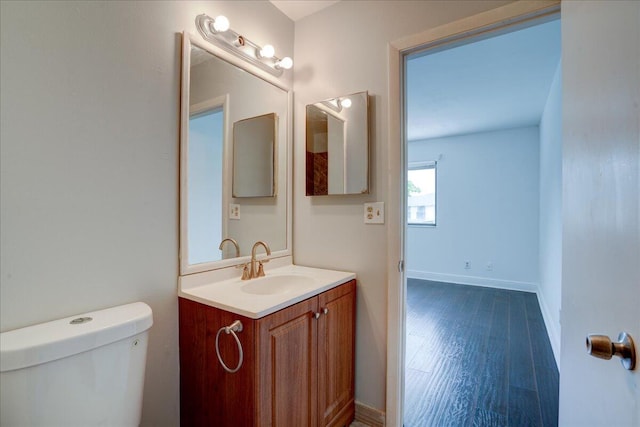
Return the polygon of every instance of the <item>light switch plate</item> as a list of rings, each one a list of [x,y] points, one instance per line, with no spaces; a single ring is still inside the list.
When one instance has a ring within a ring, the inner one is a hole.
[[[229,205],[229,219],[234,220],[239,220],[240,218],[240,205],[231,203]]]
[[[365,224],[384,224],[384,202],[375,202],[371,203],[364,203],[364,220]]]

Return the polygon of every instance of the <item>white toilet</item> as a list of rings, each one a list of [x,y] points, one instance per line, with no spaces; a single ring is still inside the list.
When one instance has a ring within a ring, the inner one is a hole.
[[[77,427],[100,426],[136,426],[140,424],[148,337],[148,331],[153,323],[151,308],[144,303],[138,302],[14,330],[0,334],[0,423],[1,427],[52,426]]]

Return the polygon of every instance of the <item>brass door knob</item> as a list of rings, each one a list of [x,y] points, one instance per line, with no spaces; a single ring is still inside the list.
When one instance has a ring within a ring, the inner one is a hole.
[[[611,359],[614,355],[620,357],[622,365],[628,370],[634,370],[636,362],[636,353],[633,338],[625,332],[621,332],[618,337],[618,342],[612,342],[608,336],[591,334],[587,336],[586,341],[587,353],[595,357],[607,360]]]

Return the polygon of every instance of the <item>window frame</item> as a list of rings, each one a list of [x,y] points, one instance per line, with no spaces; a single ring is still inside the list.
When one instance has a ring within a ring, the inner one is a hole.
[[[437,161],[415,161],[413,162],[408,162],[407,169],[407,185],[409,181],[409,171],[415,170],[434,169],[434,218],[433,222],[411,222],[408,215],[410,210],[409,203],[409,196],[408,194],[405,202],[407,214],[405,219],[407,226],[426,227],[437,227],[437,204],[438,206],[437,197],[437,180],[438,182],[437,173]]]

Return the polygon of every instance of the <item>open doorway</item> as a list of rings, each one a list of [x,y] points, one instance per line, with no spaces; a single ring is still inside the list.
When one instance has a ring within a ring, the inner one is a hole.
[[[414,50],[404,56],[405,142],[405,251],[406,297],[404,421],[406,427],[429,425],[557,425],[558,403],[558,371],[554,357],[559,358],[559,339],[561,224],[560,28],[558,15],[451,44]]]
[[[188,220],[189,225],[188,248],[189,264],[195,264],[222,259],[222,253],[210,242],[221,242],[223,237],[223,173],[224,139],[224,105],[220,105],[220,100],[193,105],[191,108],[192,112],[189,118],[189,132],[188,157],[190,161],[188,172],[188,179],[190,184],[188,188],[188,201],[189,205]]]

